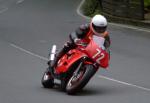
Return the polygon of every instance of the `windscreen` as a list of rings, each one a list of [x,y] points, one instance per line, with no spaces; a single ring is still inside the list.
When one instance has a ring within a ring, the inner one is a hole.
[[[94,35],[93,36],[93,40],[100,48],[105,49],[104,44],[105,38]]]

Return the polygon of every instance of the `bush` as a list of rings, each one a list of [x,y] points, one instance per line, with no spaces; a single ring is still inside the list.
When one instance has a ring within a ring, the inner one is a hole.
[[[150,0],[144,0],[144,6],[146,7],[150,7]]]
[[[92,18],[92,16],[101,12],[100,5],[99,1],[97,0],[86,0],[83,5],[82,7],[83,13],[84,15],[91,16]]]

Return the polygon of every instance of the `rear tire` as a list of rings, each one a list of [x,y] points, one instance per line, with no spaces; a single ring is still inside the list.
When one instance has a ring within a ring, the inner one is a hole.
[[[84,65],[86,66],[82,67],[84,69],[80,69],[80,71],[77,76],[74,75],[74,73],[68,82],[66,86],[66,92],[71,95],[75,94],[76,93],[82,89],[89,81],[94,74],[95,74],[97,70],[95,69],[93,65]]]
[[[53,88],[54,84],[54,78],[53,78],[48,70],[48,69],[44,72],[41,82],[44,88]]]

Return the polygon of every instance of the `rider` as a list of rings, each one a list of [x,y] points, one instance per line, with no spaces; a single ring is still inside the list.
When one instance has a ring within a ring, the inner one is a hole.
[[[92,21],[88,24],[84,24],[82,25],[77,29],[69,35],[70,40],[66,43],[62,49],[58,54],[55,59],[53,63],[52,64],[49,60],[48,65],[52,66],[51,67],[51,68],[55,68],[57,65],[58,60],[66,53],[70,50],[76,47],[76,43],[80,41],[81,40],[83,42],[88,44],[92,35],[97,35],[95,36],[103,37],[105,39],[104,46],[107,49],[110,45],[110,38],[107,31],[106,32],[107,26],[107,22],[106,18],[102,15],[96,15],[90,20]]]

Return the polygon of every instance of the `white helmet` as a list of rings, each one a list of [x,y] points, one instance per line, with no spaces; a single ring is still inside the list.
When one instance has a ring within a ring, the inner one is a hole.
[[[92,18],[90,26],[93,32],[98,35],[99,34],[104,33],[107,27],[107,21],[105,17],[101,15],[96,15]]]

